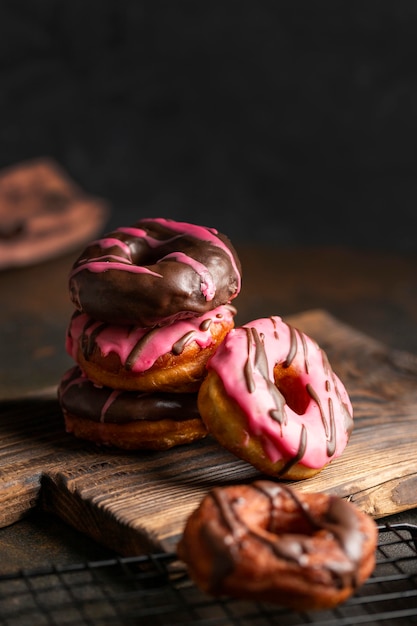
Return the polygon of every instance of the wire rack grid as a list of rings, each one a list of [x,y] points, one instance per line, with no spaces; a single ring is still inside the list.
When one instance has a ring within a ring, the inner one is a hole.
[[[199,590],[188,577],[184,567],[173,554],[165,553],[97,561],[64,566],[52,566],[34,570],[25,570],[0,576],[0,626],[93,626],[140,625],[251,626],[299,626],[307,624],[326,626],[409,624],[417,623],[417,526],[406,524],[380,526],[377,553],[377,564],[373,574],[351,599],[333,610],[299,613],[268,604],[249,602],[228,598],[214,600]]]

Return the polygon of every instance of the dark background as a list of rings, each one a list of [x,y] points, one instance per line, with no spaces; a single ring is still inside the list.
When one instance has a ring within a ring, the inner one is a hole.
[[[146,216],[160,216],[198,222],[226,232],[234,241],[283,245],[344,245],[415,252],[417,219],[417,4],[414,0],[355,2],[296,0],[211,1],[115,0],[2,0],[0,7],[0,167],[34,156],[54,156],[87,191],[108,198],[114,208],[108,227],[127,224]]]

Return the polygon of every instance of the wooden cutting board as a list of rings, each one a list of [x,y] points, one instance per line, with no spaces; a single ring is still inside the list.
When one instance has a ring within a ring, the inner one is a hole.
[[[225,451],[210,437],[191,445],[178,447],[163,453],[146,452],[124,453],[99,448],[65,434],[57,399],[54,395],[8,402],[0,406],[0,526],[5,526],[23,518],[35,505],[56,514],[68,523],[120,554],[131,555],[149,550],[174,549],[186,519],[208,489],[214,486],[252,480],[261,476],[254,468]],[[390,351],[382,344],[343,324],[325,312],[314,310],[293,316],[287,320],[316,339],[327,352],[334,369],[347,386],[355,410],[355,428],[348,446],[343,455],[314,478],[292,484],[302,491],[322,491],[350,499],[360,508],[376,518],[417,507],[417,358],[407,353]]]

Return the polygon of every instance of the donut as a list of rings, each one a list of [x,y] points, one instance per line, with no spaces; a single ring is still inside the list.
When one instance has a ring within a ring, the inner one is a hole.
[[[126,450],[148,449],[153,450],[165,450],[178,445],[189,443],[206,436],[207,432],[198,412],[196,394],[131,392],[116,390],[106,387],[99,387],[90,381],[78,366],[74,366],[64,374],[58,387],[58,398],[64,416],[66,431],[78,438],[88,440],[98,444],[115,447]]]
[[[1,170],[0,175],[0,270],[16,267],[23,267],[46,261],[54,257],[60,256],[84,245],[99,232],[108,217],[109,209],[103,200],[89,195],[82,190],[53,159],[40,158],[19,163]]]
[[[146,328],[123,325],[111,325],[92,318],[84,313],[74,312],[69,325],[66,343],[66,350],[88,377],[97,384],[124,390],[172,392],[192,392],[197,391],[206,372],[205,365],[209,357],[234,325],[234,316],[237,310],[230,305],[223,305],[198,317],[178,320],[168,325]]]
[[[161,218],[149,218],[140,220],[132,226],[119,228],[100,239],[91,242],[75,262],[70,272],[69,283],[70,296],[75,307],[92,317],[111,324],[127,324],[144,327],[167,323],[175,319],[201,315],[230,301],[239,294],[241,283],[241,267],[237,254],[228,238],[215,229]]]
[[[377,527],[373,519],[350,503],[337,497],[318,493],[298,493],[290,487],[267,480],[259,480],[250,485],[234,485],[213,488],[188,518],[177,548],[178,557],[187,565],[190,576],[201,589],[214,596],[227,595],[248,600],[270,602],[299,610],[332,608],[349,598],[370,575],[375,567],[375,555],[377,540]]]
[[[253,321],[241,327],[231,330],[206,365],[208,373],[201,386],[198,397],[199,410],[208,430],[223,446],[267,475],[296,480],[307,478],[317,473],[342,453],[348,442],[353,426],[352,405],[344,385],[332,370],[325,352],[310,337],[275,316]]]

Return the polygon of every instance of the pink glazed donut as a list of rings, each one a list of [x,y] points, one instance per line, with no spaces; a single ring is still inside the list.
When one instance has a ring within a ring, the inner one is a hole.
[[[66,350],[81,368],[87,377],[96,384],[122,390],[184,393],[197,391],[206,373],[205,365],[208,359],[234,325],[235,308],[231,305],[223,305],[198,317],[178,320],[168,325],[146,328],[124,325],[111,325],[97,320],[77,311],[73,314],[67,331]]]
[[[241,285],[241,267],[237,254],[228,238],[215,229],[161,218],[140,219],[134,226],[119,228],[101,239],[91,242],[73,265],[69,279],[69,290],[72,301],[76,308],[96,319],[112,324],[130,324],[143,327],[165,324],[177,319],[201,315],[221,305],[227,304],[239,294]]]
[[[330,367],[326,354],[311,338],[283,321],[280,317],[271,317],[250,322],[242,327],[231,330],[207,364],[208,373],[199,390],[198,403],[200,414],[209,432],[227,449],[268,475],[293,480],[308,478],[316,474],[342,453],[348,442],[353,426],[352,406],[345,387]]]

